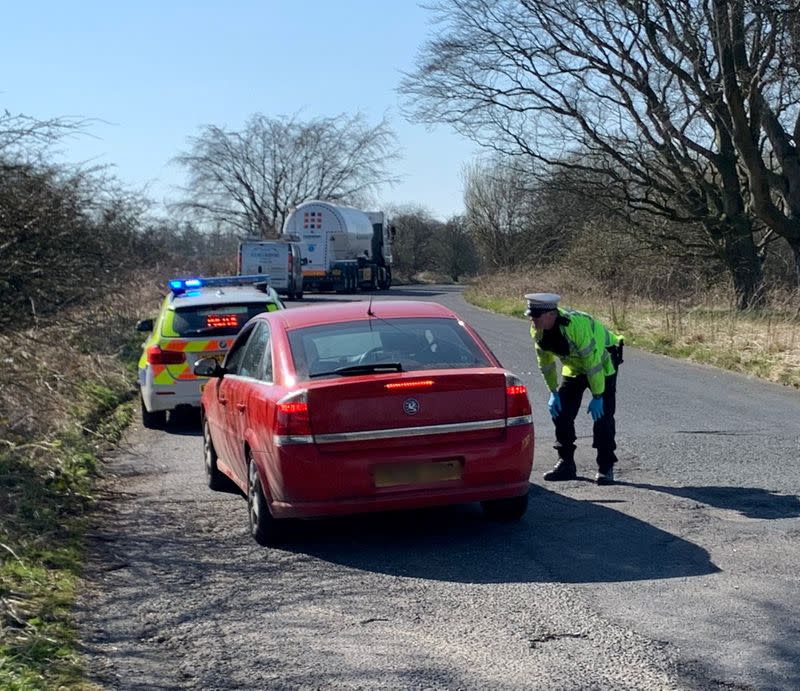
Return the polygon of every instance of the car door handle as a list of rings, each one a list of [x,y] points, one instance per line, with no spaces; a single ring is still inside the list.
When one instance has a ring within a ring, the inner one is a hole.
[[[236,406],[238,411],[241,413],[245,412],[246,408],[246,405],[243,403],[237,403]]]
[[[227,406],[227,398],[221,397],[220,398],[219,396],[218,401],[221,406]]]

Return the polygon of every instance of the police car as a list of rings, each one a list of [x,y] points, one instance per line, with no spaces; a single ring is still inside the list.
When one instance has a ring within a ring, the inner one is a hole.
[[[143,345],[143,351],[138,364],[138,383],[140,390],[143,426],[157,429],[165,424],[167,412],[180,407],[199,407],[200,393],[207,379],[195,376],[192,370],[195,361],[201,358],[214,357],[222,361],[241,328],[256,314],[284,309],[284,305],[275,290],[269,286],[269,275],[248,275],[207,278],[182,278],[169,281],[170,292],[164,299],[158,317],[137,322],[136,331],[151,333]]]

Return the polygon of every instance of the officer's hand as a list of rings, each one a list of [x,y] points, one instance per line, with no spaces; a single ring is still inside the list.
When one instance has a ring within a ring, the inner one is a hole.
[[[551,416],[554,420],[561,412],[561,403],[560,398],[558,392],[551,392],[551,394],[548,403],[548,408]]]
[[[603,404],[603,398],[592,398],[588,406],[587,412],[592,416],[593,421],[596,421],[603,417],[604,413]]]

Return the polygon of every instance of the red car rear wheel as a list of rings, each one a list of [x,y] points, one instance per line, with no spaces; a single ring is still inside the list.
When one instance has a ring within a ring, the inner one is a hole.
[[[248,508],[250,532],[258,544],[265,546],[273,545],[279,542],[282,536],[281,523],[272,517],[262,486],[256,465],[250,456],[248,458]]]
[[[212,440],[208,421],[204,418],[203,424],[204,464],[204,468],[208,487],[212,490],[217,491],[221,491],[229,489],[232,483],[227,478],[218,468],[217,463],[218,457]]]

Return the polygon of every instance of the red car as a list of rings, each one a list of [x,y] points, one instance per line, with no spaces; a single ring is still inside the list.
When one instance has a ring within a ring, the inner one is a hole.
[[[231,480],[247,495],[251,534],[262,545],[280,540],[284,519],[326,516],[480,501],[487,517],[510,520],[520,518],[526,510],[534,447],[532,412],[526,388],[518,377],[504,369],[477,333],[451,310],[432,302],[396,301],[358,301],[263,313],[251,319],[239,334],[222,365],[210,358],[195,363],[195,374],[209,378],[201,397],[206,475],[209,487],[221,490]]]

